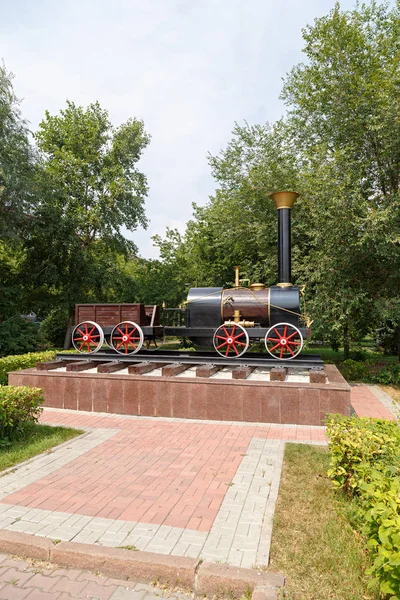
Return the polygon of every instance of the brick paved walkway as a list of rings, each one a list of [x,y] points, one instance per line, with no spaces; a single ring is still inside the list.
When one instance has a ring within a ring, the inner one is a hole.
[[[112,546],[133,546],[137,549],[224,562],[237,566],[249,567],[268,562],[273,513],[278,490],[285,441],[305,441],[313,443],[326,443],[324,427],[274,425],[106,415],[45,408],[42,421],[87,429],[86,435],[68,442],[52,452],[43,455],[0,478],[0,527],[61,540]]]
[[[169,594],[162,590],[143,584],[107,578],[84,571],[72,569],[61,569],[49,564],[38,561],[28,561],[0,554],[0,600],[64,600],[81,599],[104,600],[160,600],[160,598],[168,598],[172,600],[188,600],[189,596],[175,593]]]
[[[12,470],[0,479],[0,528],[31,533],[57,540],[74,541],[114,547],[123,546],[166,554],[193,557],[247,567],[268,563],[273,514],[278,491],[285,441],[325,444],[325,428],[320,427],[137,417],[50,409],[45,409],[41,421],[84,429],[85,434]],[[47,569],[35,575],[30,566],[22,562],[16,564],[0,555],[0,598],[69,598],[75,589],[91,598],[88,586],[94,575]],[[352,404],[358,415],[393,418],[390,398],[374,386],[353,387]],[[140,586],[128,590],[118,582],[103,579],[94,583],[104,589],[91,597],[147,600],[153,589]],[[63,590],[68,577],[80,582]],[[31,582],[43,581],[42,587]]]
[[[352,395],[351,404],[357,415],[361,417],[373,417],[390,420],[394,420],[396,417],[396,404],[386,393],[377,386],[369,386],[363,385],[352,387]],[[397,406],[397,414],[399,412]]]

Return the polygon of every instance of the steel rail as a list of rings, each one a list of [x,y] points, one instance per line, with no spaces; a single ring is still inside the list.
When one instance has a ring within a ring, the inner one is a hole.
[[[211,364],[221,366],[246,366],[272,368],[275,367],[284,367],[294,369],[322,369],[324,365],[320,355],[311,355],[299,356],[289,360],[283,360],[268,358],[268,355],[259,353],[250,353],[243,357],[234,359],[224,358],[213,352],[195,352],[169,351],[141,351],[133,355],[125,355],[116,353],[110,350],[107,350],[85,355],[81,354],[58,353],[56,359],[61,361],[90,361],[103,362],[116,361],[125,362],[129,364],[135,364],[143,362],[153,362],[169,364],[176,363],[199,365],[200,364]]]

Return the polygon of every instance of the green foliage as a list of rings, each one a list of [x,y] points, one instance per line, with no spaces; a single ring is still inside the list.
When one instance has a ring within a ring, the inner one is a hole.
[[[373,562],[367,573],[371,576],[370,587],[379,584],[381,593],[392,600],[400,599],[400,479],[399,475],[400,463],[400,428],[397,422],[374,419],[347,418],[337,415],[328,419],[327,430],[330,441],[331,466],[328,473],[336,488],[357,499],[359,509],[358,520],[362,533],[367,537],[367,545],[371,553]]]
[[[400,357],[400,315],[396,315],[396,317],[391,316],[383,321],[375,332],[376,345],[383,350],[385,354],[398,354]]]
[[[368,381],[371,379],[369,367],[363,362],[351,359],[349,359],[340,363],[340,370],[342,374],[346,380],[351,382],[360,381]]]
[[[20,102],[16,96],[12,85],[13,75],[7,71],[3,62],[0,66],[0,239],[12,239],[22,221],[27,221],[26,212],[32,203],[34,164],[33,152],[29,142],[29,133],[26,123],[22,120],[19,106]]]
[[[41,405],[44,400],[42,390],[38,388],[27,387],[23,386],[0,386],[0,439],[5,439],[12,440],[23,431],[25,427],[37,422],[42,410]]]
[[[336,486],[350,495],[360,495],[360,486],[364,483],[369,481],[371,467],[384,471],[393,466],[400,467],[400,429],[397,422],[366,418],[348,418],[337,415],[328,418],[327,429],[327,434],[330,440],[329,445],[331,456],[331,468],[328,474],[333,480]]]
[[[67,307],[60,306],[51,311],[40,324],[40,332],[44,340],[45,340],[57,347],[63,347],[63,345],[68,325],[68,320],[69,312]]]
[[[5,356],[11,354],[16,354],[29,352],[33,352],[38,348],[40,341],[39,328],[35,325],[19,316],[14,316],[1,323],[0,324],[0,356]]]
[[[105,110],[97,102],[84,109],[69,101],[65,110],[54,116],[47,112],[35,136],[40,154],[40,160],[35,183],[41,191],[41,201],[35,208],[26,241],[20,271],[26,291],[25,300],[28,309],[33,310],[41,317],[55,309],[60,312],[66,310],[71,318],[75,303],[120,301],[126,277],[125,268],[127,258],[132,256],[136,249],[133,242],[123,236],[123,227],[133,232],[139,225],[146,226],[144,200],[147,194],[146,176],[138,170],[137,163],[149,140],[141,120],[131,119],[119,127],[113,127]]]
[[[359,382],[380,384],[400,386],[400,364],[390,364],[383,366],[372,359],[370,359],[364,362],[351,359],[349,359],[342,362],[337,363],[338,368],[346,380],[350,382]]]
[[[0,358],[0,385],[7,385],[9,372],[35,367],[38,362],[46,362],[54,359],[56,355],[56,351],[45,351],[43,352],[30,353],[13,356],[7,356],[3,358]]]
[[[301,195],[293,210],[293,278],[300,284],[307,284],[306,294],[307,308],[313,321],[314,339],[329,341],[334,348],[344,347],[345,358],[349,358],[350,341],[359,339],[380,325],[384,303],[394,314],[400,308],[400,254],[398,250],[400,235],[400,153],[400,110],[398,44],[400,37],[399,8],[374,3],[357,5],[354,11],[341,11],[339,4],[326,16],[318,19],[303,31],[306,60],[293,68],[284,84],[283,97],[289,107],[286,118],[273,125],[235,125],[230,142],[220,154],[208,158],[218,188],[206,207],[194,207],[194,216],[182,238],[163,259],[166,270],[173,266],[188,281],[203,285],[230,285],[233,279],[233,266],[240,264],[243,277],[269,284],[276,283],[277,265],[276,212],[267,196],[267,192],[279,189],[296,189]],[[171,250],[170,239],[156,240],[161,249]]]
[[[400,386],[400,365],[390,365],[380,370],[374,377],[374,382],[383,384],[390,385]]]

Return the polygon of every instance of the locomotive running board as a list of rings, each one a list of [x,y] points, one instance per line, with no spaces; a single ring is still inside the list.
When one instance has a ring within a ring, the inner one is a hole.
[[[324,364],[320,355],[308,355],[298,356],[290,360],[282,360],[270,358],[266,354],[256,353],[250,353],[244,357],[234,359],[228,358],[224,358],[212,352],[192,352],[168,351],[141,351],[133,355],[121,355],[110,350],[85,355],[81,354],[58,353],[56,357],[57,361],[94,361],[98,362],[119,361],[131,364],[145,362],[193,364],[193,365],[208,364],[212,364],[220,366],[242,366],[271,368],[280,366],[288,368],[301,370],[308,369],[324,369]]]

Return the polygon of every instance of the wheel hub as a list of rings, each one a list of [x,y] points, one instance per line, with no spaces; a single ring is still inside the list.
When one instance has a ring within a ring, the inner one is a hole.
[[[284,346],[287,344],[287,340],[283,338],[280,340],[281,345]]]
[[[233,339],[232,337],[228,337],[227,340],[228,344],[232,344],[233,343]]]

